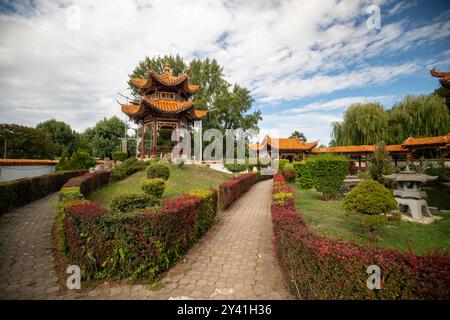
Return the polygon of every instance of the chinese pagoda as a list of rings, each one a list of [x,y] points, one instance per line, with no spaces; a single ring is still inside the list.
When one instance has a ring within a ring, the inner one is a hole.
[[[150,156],[155,157],[160,153],[169,153],[172,148],[171,146],[158,146],[158,136],[162,130],[167,130],[171,131],[181,129],[190,129],[195,121],[204,118],[208,112],[207,110],[194,110],[195,102],[192,96],[200,87],[189,82],[188,76],[189,70],[176,76],[172,74],[171,69],[167,63],[163,69],[163,73],[159,73],[149,67],[146,78],[131,78],[131,83],[138,91],[140,98],[136,101],[132,101],[127,104],[120,103],[122,111],[138,124],[142,126],[142,141],[140,147],[140,157],[143,158]],[[149,136],[151,142],[149,146],[146,146],[146,136]]]
[[[432,76],[435,77],[440,78],[439,80],[442,87],[448,89],[450,89],[450,72],[440,72],[436,71],[434,68],[430,71]]]

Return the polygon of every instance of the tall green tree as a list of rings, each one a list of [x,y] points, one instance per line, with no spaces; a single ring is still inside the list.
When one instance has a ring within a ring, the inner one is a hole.
[[[82,135],[82,140],[86,142],[89,141],[89,146],[92,150],[93,155],[98,158],[102,158],[109,157],[111,160],[112,152],[120,150],[121,145],[121,141],[120,139],[124,137],[125,133],[125,123],[117,117],[115,116],[108,119],[106,118],[97,122],[93,128],[89,128],[85,130]]]
[[[359,145],[374,144],[380,141],[385,141],[388,134],[388,116],[383,107],[377,103],[368,103],[366,104],[356,104],[349,107],[345,112],[343,122],[339,122],[333,123],[332,137],[334,146],[353,145]]]
[[[2,157],[19,159],[54,159],[57,154],[59,146],[55,144],[47,133],[39,129],[13,124],[0,124],[0,139],[1,155]]]
[[[303,132],[295,131],[290,135],[290,138],[296,138],[300,140],[301,141],[306,142],[307,140],[305,134]]]
[[[79,136],[76,132],[71,129],[70,125],[62,121],[58,121],[54,119],[53,119],[37,124],[36,128],[48,133],[51,138],[53,142],[59,146],[58,151],[58,155],[61,155],[64,149],[66,149],[71,153],[75,151],[78,147]]]
[[[253,101],[249,90],[236,84],[232,85],[225,80],[223,73],[223,69],[215,59],[194,59],[187,65],[179,55],[162,57],[158,56],[151,58],[145,57],[132,72],[130,76],[146,78],[148,67],[152,67],[155,71],[162,72],[165,62],[169,64],[175,76],[185,71],[189,68],[189,81],[194,84],[200,85],[200,89],[196,93],[194,97],[196,101],[196,109],[210,110],[206,119],[203,119],[203,129],[216,128],[223,132],[227,129],[234,129],[241,128],[244,130],[253,129],[258,131],[258,122],[262,119],[260,110],[251,112],[251,108]],[[130,81],[128,83],[133,95],[138,99],[138,93]]]

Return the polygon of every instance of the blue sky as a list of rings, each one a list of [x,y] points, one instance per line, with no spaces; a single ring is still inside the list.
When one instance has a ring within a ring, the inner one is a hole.
[[[294,130],[303,131],[309,139],[325,144],[329,142],[332,122],[341,120],[345,109],[354,102],[377,101],[389,108],[407,94],[422,94],[432,92],[440,84],[428,73],[432,67],[446,71],[450,70],[450,1],[334,0],[306,1],[235,1],[203,0],[192,2],[179,0],[163,1],[118,1],[65,0],[61,1],[13,1],[0,3],[0,122],[17,123],[33,126],[40,122],[53,117],[67,122],[79,132],[102,118],[117,115],[125,119],[116,102],[120,97],[116,92],[127,93],[127,77],[138,61],[146,55],[181,54],[187,61],[195,57],[216,58],[223,67],[227,79],[250,89],[255,100],[253,109],[262,111],[264,118],[260,126],[263,134],[268,130],[276,129],[279,136],[287,136]],[[368,28],[366,22],[370,15],[366,9],[374,5],[380,8],[380,30]]]

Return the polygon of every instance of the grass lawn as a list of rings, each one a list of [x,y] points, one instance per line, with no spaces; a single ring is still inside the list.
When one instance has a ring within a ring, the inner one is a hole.
[[[321,200],[321,194],[314,190],[305,190],[301,189],[295,184],[290,184],[296,191],[296,206],[310,228],[313,232],[324,235],[328,237],[354,240],[359,243],[368,245],[372,244],[369,239],[369,233],[367,229],[361,222],[361,216],[357,215],[345,215],[342,205],[342,200],[330,201]],[[377,245],[381,247],[397,248],[406,251],[410,248],[421,254],[432,248],[439,248],[450,252],[450,213],[433,213],[444,218],[429,225],[402,221],[400,222],[392,222],[379,233],[380,239]]]
[[[162,198],[166,198],[181,194],[193,189],[204,188],[216,188],[223,182],[233,177],[232,175],[228,174],[204,167],[189,165],[185,165],[181,168],[175,165],[169,165],[171,172],[170,176],[167,182],[167,187]],[[144,170],[128,177],[123,180],[111,183],[93,192],[89,197],[91,200],[96,202],[105,207],[109,207],[109,204],[116,195],[128,193],[144,193],[141,189],[141,181],[146,178],[146,174]]]

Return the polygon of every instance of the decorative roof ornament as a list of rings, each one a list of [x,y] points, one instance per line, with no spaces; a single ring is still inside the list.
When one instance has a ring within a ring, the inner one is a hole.
[[[435,71],[435,68],[433,68],[430,72],[433,77],[441,78],[439,80],[439,81],[443,88],[450,89],[450,72],[441,72]]]

